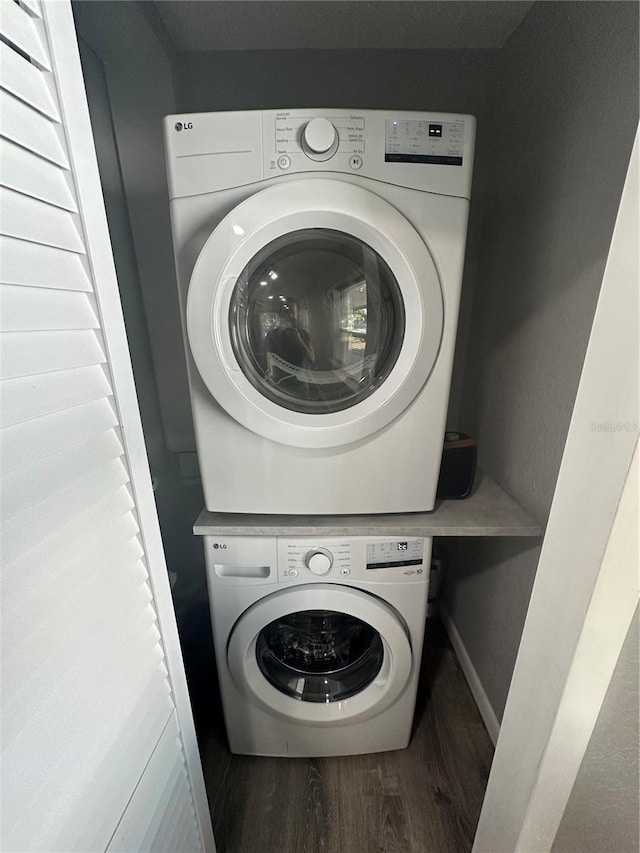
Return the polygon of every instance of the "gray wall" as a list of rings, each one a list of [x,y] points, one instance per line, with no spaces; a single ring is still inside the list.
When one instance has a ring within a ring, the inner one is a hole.
[[[640,748],[638,722],[640,710],[638,697],[639,679],[639,651],[638,611],[636,611],[608,690],[552,848],[553,853],[601,853],[608,850],[617,853],[636,853],[640,847],[638,808],[640,799],[639,776],[639,754]]]
[[[462,426],[478,438],[481,464],[501,485],[543,524],[547,520],[637,121],[638,89],[637,3],[537,3],[504,49],[500,62],[492,141],[491,196],[485,218],[464,386]],[[537,543],[489,540],[460,542],[445,593],[446,604],[498,718],[502,716],[539,555]]]
[[[163,29],[159,19],[155,29],[149,18],[152,4],[132,2],[117,3],[101,0],[81,0],[72,4],[76,25],[82,36],[103,62],[111,107],[120,164],[135,247],[142,294],[156,374],[165,438],[170,448],[174,450],[171,439],[180,431],[173,417],[180,412],[179,425],[184,419],[184,411],[191,418],[184,354],[182,346],[168,201],[168,193],[162,135],[162,117],[175,111],[172,59],[162,38]]]
[[[163,433],[153,364],[136,258],[113,123],[107,84],[102,61],[79,34],[78,39],[96,152],[99,164],[101,181],[131,358],[136,380],[136,386],[147,450],[152,468],[161,464],[165,453]]]

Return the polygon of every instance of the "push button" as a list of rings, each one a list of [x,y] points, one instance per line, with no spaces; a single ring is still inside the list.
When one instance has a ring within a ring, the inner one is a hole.
[[[352,169],[356,170],[360,169],[363,163],[362,158],[358,155],[354,155],[350,157],[349,164]]]
[[[345,567],[340,570],[340,574],[343,576],[349,576],[350,574],[350,569]]]
[[[279,168],[284,170],[289,168],[291,164],[290,158],[286,155],[281,155],[277,161]]]

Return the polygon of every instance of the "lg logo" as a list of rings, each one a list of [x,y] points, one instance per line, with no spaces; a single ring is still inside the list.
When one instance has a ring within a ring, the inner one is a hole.
[[[178,121],[175,125],[175,130],[179,132],[183,130],[189,130],[193,129],[193,123],[191,122],[187,122],[183,123]]]
[[[216,549],[227,549],[227,544],[213,543],[213,548]]]

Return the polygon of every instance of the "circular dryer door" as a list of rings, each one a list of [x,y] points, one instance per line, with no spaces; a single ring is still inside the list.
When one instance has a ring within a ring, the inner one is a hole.
[[[230,673],[243,693],[272,712],[287,719],[326,725],[370,717],[379,713],[394,702],[405,688],[412,670],[412,655],[409,640],[401,619],[389,605],[361,590],[330,584],[313,584],[279,591],[261,600],[246,611],[236,624],[229,639],[227,657]]]
[[[394,207],[368,190],[336,180],[298,180],[264,190],[237,206],[217,227],[201,251],[192,275],[187,302],[187,332],[194,361],[209,391],[225,410],[244,426],[271,440],[299,447],[333,447],[360,440],[388,425],[410,405],[428,378],[437,357],[443,329],[443,299],[437,270],[426,245],[411,224]]]

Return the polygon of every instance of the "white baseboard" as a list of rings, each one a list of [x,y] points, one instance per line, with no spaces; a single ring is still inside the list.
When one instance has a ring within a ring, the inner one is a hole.
[[[483,687],[479,677],[457,629],[450,615],[444,606],[440,604],[440,616],[461,666],[463,672],[492,741],[495,747],[498,737],[500,726],[497,717]]]

